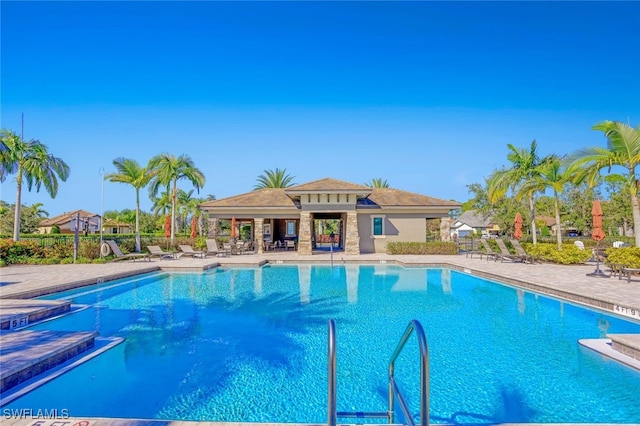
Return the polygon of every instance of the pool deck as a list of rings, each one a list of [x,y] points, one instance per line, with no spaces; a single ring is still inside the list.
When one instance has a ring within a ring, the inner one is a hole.
[[[58,301],[37,301],[32,298],[73,288],[155,271],[204,271],[212,268],[241,266],[250,267],[272,264],[304,263],[309,264],[392,264],[407,266],[426,266],[445,267],[494,280],[530,291],[563,299],[640,322],[640,277],[631,277],[630,281],[616,277],[605,278],[589,276],[595,269],[595,264],[565,266],[561,265],[500,262],[461,255],[399,255],[373,254],[352,256],[339,252],[303,256],[293,252],[271,252],[262,254],[247,254],[224,257],[188,258],[165,260],[154,259],[150,262],[121,261],[104,264],[58,265],[19,265],[0,268],[0,364],[3,368],[3,390],[7,360],[12,359],[11,372],[26,377],[42,368],[43,361],[52,351],[61,363],[69,356],[59,354],[78,354],[74,342],[87,350],[93,345],[93,339],[80,333],[61,333],[57,340],[47,336],[47,344],[36,344],[40,336],[28,335],[28,331],[20,328],[46,317],[63,314],[69,310],[69,305]],[[5,417],[2,425],[65,426],[147,426],[169,425],[174,426],[200,425],[231,426],[248,425],[244,423],[173,422],[125,419],[44,419],[26,415]],[[580,344],[640,370],[640,335],[607,335],[607,339],[587,339]],[[20,352],[21,356],[16,358],[16,347]],[[273,424],[260,423],[264,426]]]

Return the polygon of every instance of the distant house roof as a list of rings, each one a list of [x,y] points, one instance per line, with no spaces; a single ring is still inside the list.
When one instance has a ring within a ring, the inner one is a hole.
[[[461,214],[458,218],[454,223],[454,227],[458,227],[464,224],[470,227],[475,228],[486,228],[491,226],[492,222],[491,218],[487,217],[486,218],[477,210],[470,210]]]
[[[556,223],[556,221],[554,217],[548,216],[536,216],[536,220],[539,220],[544,221],[545,225],[549,227],[555,225]]]
[[[41,221],[38,225],[38,227],[48,227],[56,225],[60,225],[65,224],[70,222],[72,218],[76,217],[79,212],[80,217],[83,218],[99,216],[93,213],[83,210],[75,210],[70,212],[66,212],[52,218],[48,218]]]

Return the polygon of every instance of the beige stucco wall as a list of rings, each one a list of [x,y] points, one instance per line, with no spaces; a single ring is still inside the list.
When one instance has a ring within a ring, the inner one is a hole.
[[[361,253],[385,253],[387,243],[399,241],[406,242],[422,242],[426,241],[426,221],[423,215],[399,214],[396,213],[368,212],[364,214],[358,214],[358,226],[360,238],[360,249]],[[372,236],[372,216],[384,216],[384,236]]]

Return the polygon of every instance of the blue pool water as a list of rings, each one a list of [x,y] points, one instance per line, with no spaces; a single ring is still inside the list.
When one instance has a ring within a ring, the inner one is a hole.
[[[338,411],[382,411],[386,410],[387,368],[392,352],[410,320],[419,319],[427,335],[430,357],[430,416],[433,423],[561,422],[640,423],[640,373],[579,346],[578,339],[604,337],[606,333],[640,333],[640,324],[446,269],[403,268],[391,265],[337,267],[302,265],[220,270],[199,274],[154,274],[75,290],[50,297],[72,299],[75,304],[88,304],[91,308],[32,327],[36,329],[97,330],[101,335],[126,337],[125,342],[5,406],[5,408],[66,409],[73,417],[113,417],[224,421],[278,422],[325,422],[327,406],[327,321],[333,317],[337,324]],[[417,408],[418,356],[416,340],[412,339],[396,364],[396,374],[411,406]]]

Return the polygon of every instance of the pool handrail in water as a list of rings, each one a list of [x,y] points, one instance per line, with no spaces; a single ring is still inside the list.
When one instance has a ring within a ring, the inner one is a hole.
[[[389,363],[389,382],[388,386],[389,392],[389,406],[387,412],[337,412],[337,404],[336,353],[335,321],[331,318],[328,322],[328,405],[327,426],[336,426],[338,417],[377,418],[387,418],[390,424],[394,423],[394,402],[396,398],[409,426],[416,426],[407,403],[402,394],[395,379],[394,372],[395,362],[402,351],[411,334],[415,331],[420,353],[420,426],[429,426],[429,365],[427,340],[423,328],[418,320],[411,320],[407,327],[394,352]]]

